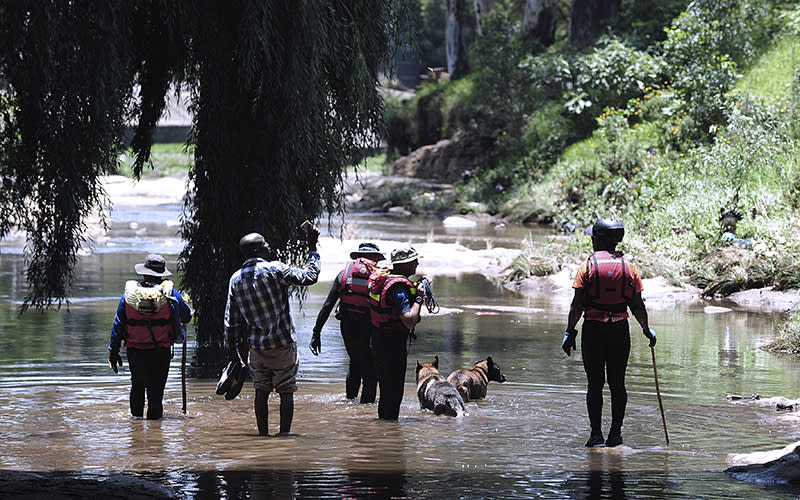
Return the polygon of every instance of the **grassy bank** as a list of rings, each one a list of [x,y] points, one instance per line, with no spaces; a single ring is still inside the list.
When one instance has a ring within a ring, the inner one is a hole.
[[[151,161],[149,166],[146,166],[142,174],[142,178],[154,178],[174,175],[188,172],[194,162],[193,153],[192,148],[182,144],[153,144],[151,151]],[[117,174],[129,177],[133,177],[133,170],[132,172],[133,161],[130,150],[120,154],[120,162]]]

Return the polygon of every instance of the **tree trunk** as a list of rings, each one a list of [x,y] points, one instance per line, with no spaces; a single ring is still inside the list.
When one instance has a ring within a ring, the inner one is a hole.
[[[573,0],[571,7],[568,41],[572,44],[578,46],[585,46],[592,42],[602,31],[618,14],[620,5],[620,0]]]
[[[445,0],[446,4],[446,32],[445,36],[448,72],[452,80],[460,78],[467,74],[468,70],[466,47],[464,39],[464,27],[466,20],[466,0]]]
[[[526,40],[531,38],[537,40],[546,46],[552,45],[555,38],[555,34],[558,0],[527,0],[524,15],[522,26],[522,38]]]
[[[486,15],[491,11],[495,4],[497,0],[474,0],[474,8],[476,24],[476,30],[479,36],[482,34],[482,17]]]

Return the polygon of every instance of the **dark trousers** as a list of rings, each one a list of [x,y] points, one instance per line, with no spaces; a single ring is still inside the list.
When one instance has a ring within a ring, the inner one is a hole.
[[[601,421],[603,402],[603,388],[607,377],[611,398],[612,421],[609,435],[620,435],[627,402],[627,394],[625,386],[625,376],[631,345],[628,320],[612,323],[593,321],[584,321],[582,332],[581,347],[584,368],[587,376],[588,384],[586,400],[592,435],[602,435]]]
[[[372,343],[374,351],[376,372],[380,391],[378,407],[378,415],[380,419],[391,420],[397,420],[404,392],[405,376],[407,361],[407,351],[408,333],[400,332],[387,332],[372,328]]]
[[[359,388],[363,385],[360,403],[374,403],[376,398],[377,382],[373,357],[370,344],[370,335],[371,325],[369,319],[352,319],[344,315],[341,319],[340,329],[349,360],[348,372],[346,378],[346,399],[352,399],[358,396]]]
[[[131,414],[135,417],[142,417],[144,412],[145,394],[148,404],[146,418],[154,420],[162,418],[163,412],[162,401],[172,355],[170,348],[162,348],[147,350],[127,348],[127,359],[131,375],[130,406]]]

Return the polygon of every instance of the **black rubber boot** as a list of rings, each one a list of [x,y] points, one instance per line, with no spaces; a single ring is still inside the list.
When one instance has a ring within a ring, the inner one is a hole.
[[[609,434],[608,438],[605,442],[606,447],[614,447],[619,446],[623,444],[623,439],[621,435],[622,434]]]
[[[594,447],[603,444],[605,442],[602,434],[594,434],[590,436],[590,438],[586,441],[585,446],[586,447]]]

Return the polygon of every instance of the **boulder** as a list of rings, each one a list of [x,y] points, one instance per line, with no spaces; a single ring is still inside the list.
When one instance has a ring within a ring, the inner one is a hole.
[[[724,471],[730,475],[740,480],[755,482],[765,484],[779,484],[800,483],[800,440],[782,449],[768,452],[761,452],[746,454],[733,454],[728,456],[728,463],[735,464]]]
[[[470,172],[478,170],[486,164],[488,150],[492,142],[492,138],[485,138],[476,133],[468,132],[459,134],[454,138],[441,140],[433,144],[420,147],[408,155],[398,159],[393,166],[393,173],[397,175],[430,179],[451,183],[463,180]]]

